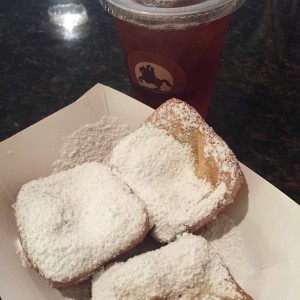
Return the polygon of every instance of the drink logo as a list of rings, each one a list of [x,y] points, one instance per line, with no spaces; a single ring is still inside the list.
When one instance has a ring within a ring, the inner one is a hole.
[[[185,76],[184,72],[180,66],[175,62],[164,56],[149,52],[141,51],[132,51],[128,56],[128,63],[129,73],[133,82],[141,87],[155,92],[162,93],[178,93],[182,92],[185,87]]]
[[[139,84],[146,88],[158,91],[165,92],[170,91],[173,85],[173,78],[171,74],[164,68],[156,64],[148,62],[141,62],[135,65],[135,75],[138,80]]]

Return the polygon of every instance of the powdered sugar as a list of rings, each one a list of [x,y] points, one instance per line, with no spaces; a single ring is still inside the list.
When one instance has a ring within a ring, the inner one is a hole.
[[[62,295],[64,300],[90,300],[91,298],[91,283],[90,279],[80,283],[76,285],[57,289]],[[16,242],[17,253],[19,257],[21,260],[23,267],[28,268],[32,267],[31,266],[31,265],[27,258],[19,239]]]
[[[205,218],[223,201],[226,188],[224,183],[219,184],[215,189],[209,180],[197,178],[195,174],[195,159],[191,147],[188,143],[182,143],[178,141],[165,130],[154,127],[150,125],[144,125],[121,141],[114,149],[110,163],[113,167],[133,190],[139,198],[145,202],[149,216],[155,225],[153,235],[159,240],[165,242],[169,242],[174,239],[176,235],[185,231],[201,220]]]
[[[156,125],[158,127],[167,129],[175,124],[179,124],[183,130],[183,134],[195,128],[198,128],[200,123],[202,119],[200,115],[193,108],[189,106],[184,102],[177,99],[171,99],[165,103],[156,110],[154,114],[150,115],[151,123]]]
[[[241,172],[237,166],[237,161],[232,157],[233,155],[232,151],[228,147],[226,143],[221,139],[215,135],[214,136],[206,137],[207,141],[204,146],[204,151],[203,151],[205,158],[213,157],[215,162],[223,162],[217,166],[220,170],[220,180],[225,179],[224,175],[230,177],[230,180],[227,180],[230,189],[235,185],[235,179],[241,176]]]
[[[32,267],[31,266],[31,265],[26,256],[24,252],[24,250],[21,244],[19,239],[17,239],[16,244],[17,251],[16,252],[20,259],[23,266],[23,267],[28,268]]]
[[[98,268],[104,263],[116,256],[121,251],[132,247],[142,236],[147,228],[147,217],[142,203],[131,192],[127,186],[110,173],[109,168],[96,163],[87,163],[70,170],[62,172],[37,180],[31,181],[23,186],[14,205],[16,216],[17,225],[20,233],[22,244],[33,266],[41,272],[45,278],[53,282],[67,282],[85,275]]]
[[[243,299],[243,295],[238,292],[236,284],[232,280],[230,274],[215,250],[207,243],[205,239],[189,234],[184,234],[175,241],[157,250],[148,252],[130,259],[124,263],[117,263],[104,272],[100,272],[93,280],[92,289],[92,300],[109,299],[179,299],[196,299],[204,297],[206,299],[217,299],[212,297],[219,297],[222,299]]]
[[[237,180],[243,176],[238,165],[237,160],[234,154],[227,145],[202,118],[195,109],[184,102],[177,99],[171,99],[159,107],[159,108],[146,122],[165,129],[169,132],[174,132],[173,128],[180,124],[180,128],[176,129],[176,133],[179,140],[185,140],[185,136],[196,130],[200,133],[204,141],[203,145],[203,154],[205,159],[212,158],[220,171],[219,182],[223,181],[227,183],[227,192],[234,191]]]
[[[70,135],[63,139],[64,144],[61,150],[59,159],[53,163],[53,171],[54,173],[72,168],[83,163],[96,161],[105,164],[109,161],[111,151],[118,142],[129,133],[129,127],[116,118],[107,116],[103,116],[100,121],[94,124],[88,124],[81,127]]]
[[[215,220],[201,229],[198,233],[210,242],[210,244],[214,247],[221,257],[233,276],[242,287],[251,276],[254,272],[254,270],[247,259],[245,244],[241,233],[239,229],[235,226],[233,218],[232,219],[224,213],[218,216]]]
[[[133,240],[138,238],[138,232],[145,230],[146,215],[142,207],[136,208],[137,199],[125,200],[130,190],[120,181],[124,180],[145,203],[151,220],[155,226],[153,234],[159,241],[170,242],[176,235],[186,231],[201,218],[205,218],[223,202],[228,187],[221,181],[215,188],[209,180],[196,178],[195,173],[194,154],[190,145],[178,141],[163,129],[156,128],[148,123],[122,141],[115,149],[111,160],[111,152],[117,143],[128,134],[128,127],[115,118],[103,117],[100,122],[82,127],[64,139],[64,145],[60,152],[60,157],[53,165],[55,174],[86,162],[97,161],[112,165],[115,173],[122,178],[115,184],[122,186],[121,191],[109,181],[108,188],[104,179],[105,191],[116,198],[126,190],[126,197],[122,200],[117,213],[113,204],[105,202],[98,207],[94,200],[89,201],[90,196],[98,194],[98,189],[91,188],[82,176],[88,177],[96,185],[97,174],[88,171],[86,175],[81,174],[84,168],[77,172],[79,177],[75,180],[71,179],[72,170],[63,173],[67,178],[61,177],[48,187],[45,194],[40,191],[40,182],[34,187],[32,195],[51,200],[51,204],[55,203],[55,209],[48,203],[41,203],[42,211],[48,211],[54,217],[42,221],[44,214],[39,215],[36,200],[31,206],[24,203],[25,211],[21,218],[29,217],[28,224],[39,232],[30,232],[31,241],[22,243],[31,258],[33,238],[38,241],[38,251],[37,255],[41,255],[41,260],[46,260],[50,250],[56,252],[55,257],[49,258],[43,266],[39,265],[32,259],[34,266],[39,268],[46,278],[52,276],[54,281],[69,279],[88,267],[94,269],[99,267],[98,257],[101,257],[101,264],[115,256],[120,249],[127,249]],[[182,135],[196,128],[200,130],[207,142],[204,146],[204,155],[223,162],[219,167],[230,176],[232,183],[237,176],[236,162],[231,159],[232,153],[224,142],[215,135],[211,135],[211,130],[198,114],[186,108],[186,104],[179,102],[169,111],[164,108],[156,115],[157,121],[167,129],[170,124],[179,123],[182,127]],[[231,223],[222,216],[200,233],[210,240],[240,284],[246,281],[249,274],[243,246],[238,231],[233,228],[229,229]],[[87,298],[89,286],[66,289],[64,295],[68,299],[80,299],[81,291]],[[176,272],[176,266],[185,256],[173,256],[174,248],[171,257],[176,257],[171,270],[167,267],[167,273]],[[58,232],[62,234],[60,243],[52,243],[52,235]],[[205,294],[204,299],[216,300],[220,299],[218,295]],[[68,274],[65,278],[60,272],[61,264]],[[64,199],[71,198],[59,205],[57,195]],[[224,279],[213,276],[212,280],[216,284]],[[50,229],[42,228],[45,221],[51,224]],[[217,266],[216,273],[224,275],[223,269]],[[119,219],[126,205],[124,221]],[[135,233],[128,233],[125,228],[129,226]],[[82,196],[82,202],[77,203],[78,193]],[[99,234],[101,239],[94,241],[95,234]],[[67,185],[70,191],[66,192],[63,187]],[[187,276],[188,271],[178,270]],[[105,210],[105,217],[98,216]],[[215,264],[209,262],[212,271]],[[137,214],[141,218],[135,223]],[[222,232],[224,225],[228,230]],[[99,250],[89,248],[97,246]],[[101,248],[101,241],[106,244]],[[49,184],[44,182],[42,188]],[[103,236],[106,232],[111,236]],[[111,229],[111,219],[114,223]],[[117,232],[111,232],[117,227]],[[153,265],[155,261],[146,264]],[[147,272],[143,269],[138,272]],[[131,209],[130,216],[127,211]],[[50,249],[46,249],[50,243]],[[53,266],[58,262],[59,266]],[[77,224],[79,218],[81,223]],[[24,233],[23,227],[21,237]],[[143,293],[141,298],[145,298]]]

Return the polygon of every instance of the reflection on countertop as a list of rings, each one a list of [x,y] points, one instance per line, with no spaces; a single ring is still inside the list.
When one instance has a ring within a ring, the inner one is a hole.
[[[235,14],[228,34],[216,83],[212,102],[208,113],[207,120],[232,148],[241,162],[245,164],[277,187],[300,204],[300,50],[300,9],[298,0],[248,0]],[[39,1],[27,0],[18,2],[3,0],[0,5],[0,140],[5,139],[32,124],[69,104],[98,82],[102,83],[130,95],[130,87],[122,52],[112,19],[101,7],[98,0],[51,0]]]
[[[55,32],[57,37],[68,40],[75,39],[81,39],[87,36],[89,31],[85,28],[85,24],[88,22],[88,18],[86,8],[81,4],[77,4],[71,1],[67,3],[56,4],[48,8],[48,13],[53,32]]]

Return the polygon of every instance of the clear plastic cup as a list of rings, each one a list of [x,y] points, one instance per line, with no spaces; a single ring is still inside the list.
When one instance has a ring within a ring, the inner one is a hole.
[[[156,108],[165,101],[173,97],[184,100],[196,108],[203,117],[205,117],[211,97],[217,70],[228,27],[233,12],[243,4],[246,0],[129,0],[100,0],[101,4],[106,11],[113,15],[127,63],[129,76],[133,87],[133,96],[137,99],[150,106]]]

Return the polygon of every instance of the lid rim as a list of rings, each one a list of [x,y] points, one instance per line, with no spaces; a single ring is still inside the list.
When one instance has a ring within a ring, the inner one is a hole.
[[[194,4],[186,6],[176,7],[159,7],[142,5],[142,4],[134,2],[129,8],[128,1],[120,0],[100,0],[100,3],[109,3],[110,5],[124,9],[125,11],[129,10],[138,13],[161,14],[190,14],[194,12],[192,11],[199,12],[205,12],[220,8],[229,5],[235,5],[240,2],[245,2],[238,0],[221,0],[215,4],[216,1],[209,0]]]
[[[183,28],[210,22],[221,18],[232,13],[244,4],[245,0],[224,0],[215,5],[210,5],[210,7],[204,7],[206,8],[190,10],[191,6],[194,8],[200,5],[198,4],[191,5],[179,10],[172,8],[162,8],[164,9],[156,8],[155,13],[153,10],[145,11],[136,10],[133,6],[133,8],[126,7],[122,5],[123,1],[107,0],[100,0],[101,4],[106,11],[117,18],[140,26],[147,26],[164,28],[164,27],[183,27]],[[177,21],[181,23],[174,26],[174,22]],[[159,22],[159,24],[155,24],[155,22]]]

